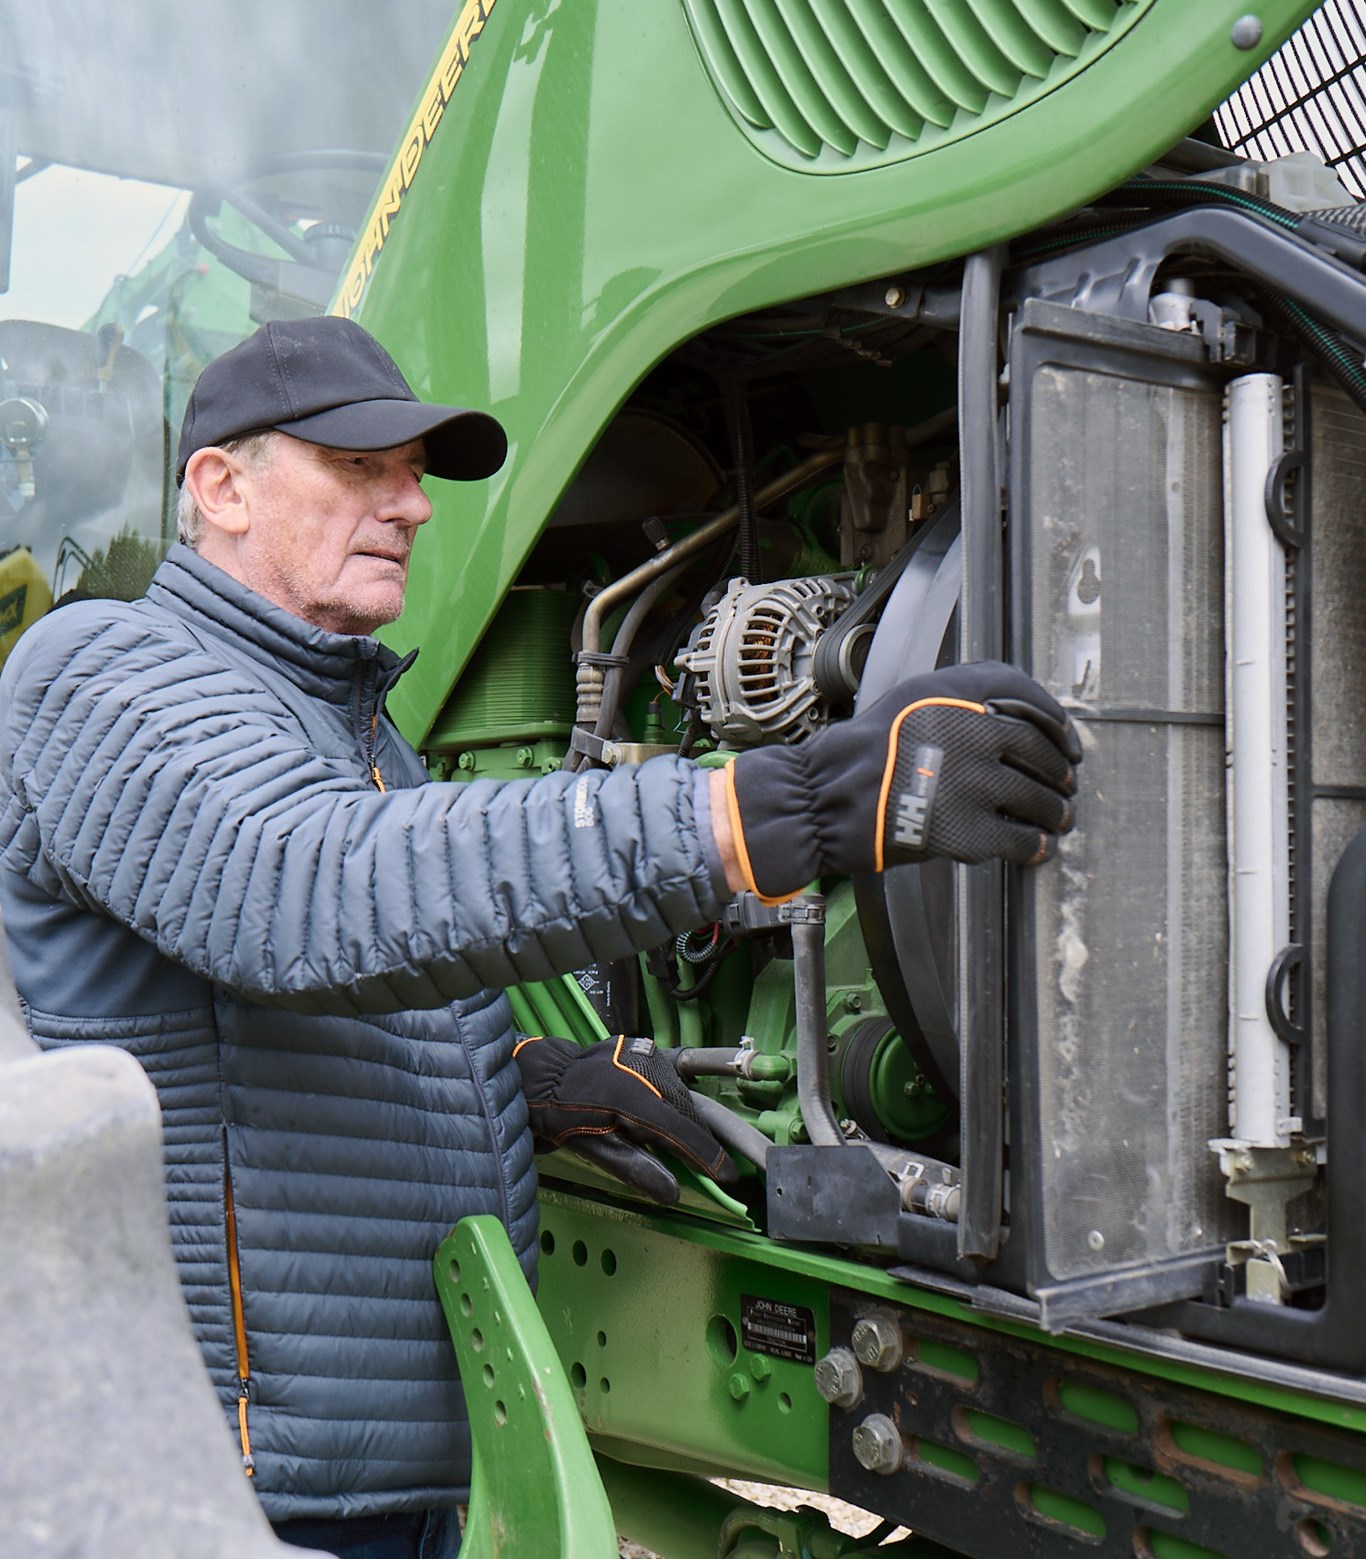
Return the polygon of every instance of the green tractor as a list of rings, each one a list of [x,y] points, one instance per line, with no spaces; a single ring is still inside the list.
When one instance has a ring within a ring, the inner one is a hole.
[[[883,1553],[1231,1559],[1366,1554],[1366,481],[1366,7],[1343,0],[904,0],[421,0],[390,12],[307,3],[188,8],[1,1],[0,138],[16,182],[0,189],[0,657],[37,616],[73,593],[138,594],[174,530],[167,454],[198,368],[261,320],[331,308],[380,337],[423,397],[491,409],[509,429],[510,459],[490,484],[440,493],[393,645],[423,651],[389,706],[439,782],[459,785],[685,753],[710,766],[756,743],[798,743],[917,671],[997,655],[1024,667],[1069,708],[1086,745],[1077,829],[1038,871],[937,863],[817,884],[785,906],[740,894],[724,917],[642,957],[512,993],[528,1032],[652,1034],[745,1170],[733,1194],[695,1177],[667,1215],[563,1155],[543,1162],[539,1319],[485,1230],[454,1235],[435,1260],[480,1440],[472,1552],[596,1553],[600,1475],[615,1526],[674,1559]],[[872,1537],[840,1537],[819,1514],[764,1511],[707,1479],[822,1489],[882,1519]],[[527,1465],[558,1495],[516,1505]],[[498,1370],[477,1347],[506,1326]]]

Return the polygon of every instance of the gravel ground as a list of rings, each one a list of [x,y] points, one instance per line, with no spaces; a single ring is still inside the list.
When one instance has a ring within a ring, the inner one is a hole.
[[[755,1504],[780,1510],[793,1510],[802,1505],[813,1506],[824,1512],[833,1527],[848,1535],[863,1536],[875,1529],[881,1519],[877,1516],[824,1494],[743,1481],[715,1480],[718,1485]],[[660,1559],[659,1554],[621,1538],[619,1545],[621,1559]],[[907,1535],[901,1528],[896,1535]]]

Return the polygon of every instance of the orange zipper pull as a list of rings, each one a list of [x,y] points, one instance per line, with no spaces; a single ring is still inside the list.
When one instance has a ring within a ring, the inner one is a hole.
[[[240,1392],[237,1403],[238,1409],[239,1431],[242,1450],[242,1459],[245,1476],[249,1478],[254,1477],[254,1458],[252,1454],[247,1418],[248,1395],[246,1378],[240,1381]]]

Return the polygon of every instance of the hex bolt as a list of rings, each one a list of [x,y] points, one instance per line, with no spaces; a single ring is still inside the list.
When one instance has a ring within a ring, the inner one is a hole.
[[[901,287],[893,285],[887,288],[884,296],[884,300],[887,307],[895,309],[901,307],[907,298],[905,292]]]
[[[889,1476],[900,1468],[903,1455],[903,1447],[899,1429],[890,1418],[880,1413],[870,1416],[854,1429],[852,1439],[853,1451],[856,1459],[867,1471]]]
[[[817,1362],[814,1373],[816,1388],[824,1400],[832,1406],[849,1408],[858,1400],[862,1392],[861,1372],[854,1354],[845,1348],[835,1348]]]
[[[758,1382],[762,1382],[768,1379],[773,1371],[770,1361],[764,1355],[754,1355],[750,1362],[750,1371],[754,1379]]]
[[[1261,41],[1263,32],[1261,19],[1254,14],[1249,13],[1240,17],[1235,21],[1231,30],[1231,41],[1238,50],[1248,51],[1256,48]]]
[[[861,1364],[882,1372],[889,1372],[898,1366],[903,1356],[902,1340],[899,1326],[894,1321],[881,1317],[866,1317],[858,1320],[852,1330],[851,1341],[854,1354]]]
[[[730,1394],[736,1402],[741,1402],[747,1398],[751,1390],[751,1382],[748,1377],[737,1372],[730,1376],[728,1384]]]

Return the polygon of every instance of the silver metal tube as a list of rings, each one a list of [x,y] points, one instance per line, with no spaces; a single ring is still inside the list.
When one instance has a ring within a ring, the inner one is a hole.
[[[818,895],[805,895],[782,908],[783,918],[790,924],[793,940],[797,1046],[798,1106],[810,1143],[825,1146],[847,1146],[847,1141],[833,1112],[829,1081],[825,1004],[824,921],[824,899]]]
[[[735,526],[739,519],[739,506],[732,506],[602,590],[589,602],[582,628],[582,650],[588,653],[598,653],[601,648],[603,623],[618,603]],[[754,500],[756,510],[766,507],[796,490],[826,469],[843,461],[846,449],[842,445],[818,451],[761,489]]]
[[[745,1061],[753,1052],[736,1048],[712,1047],[685,1047],[668,1052],[669,1058],[674,1061],[680,1076],[686,1080],[696,1076],[747,1076]]]

